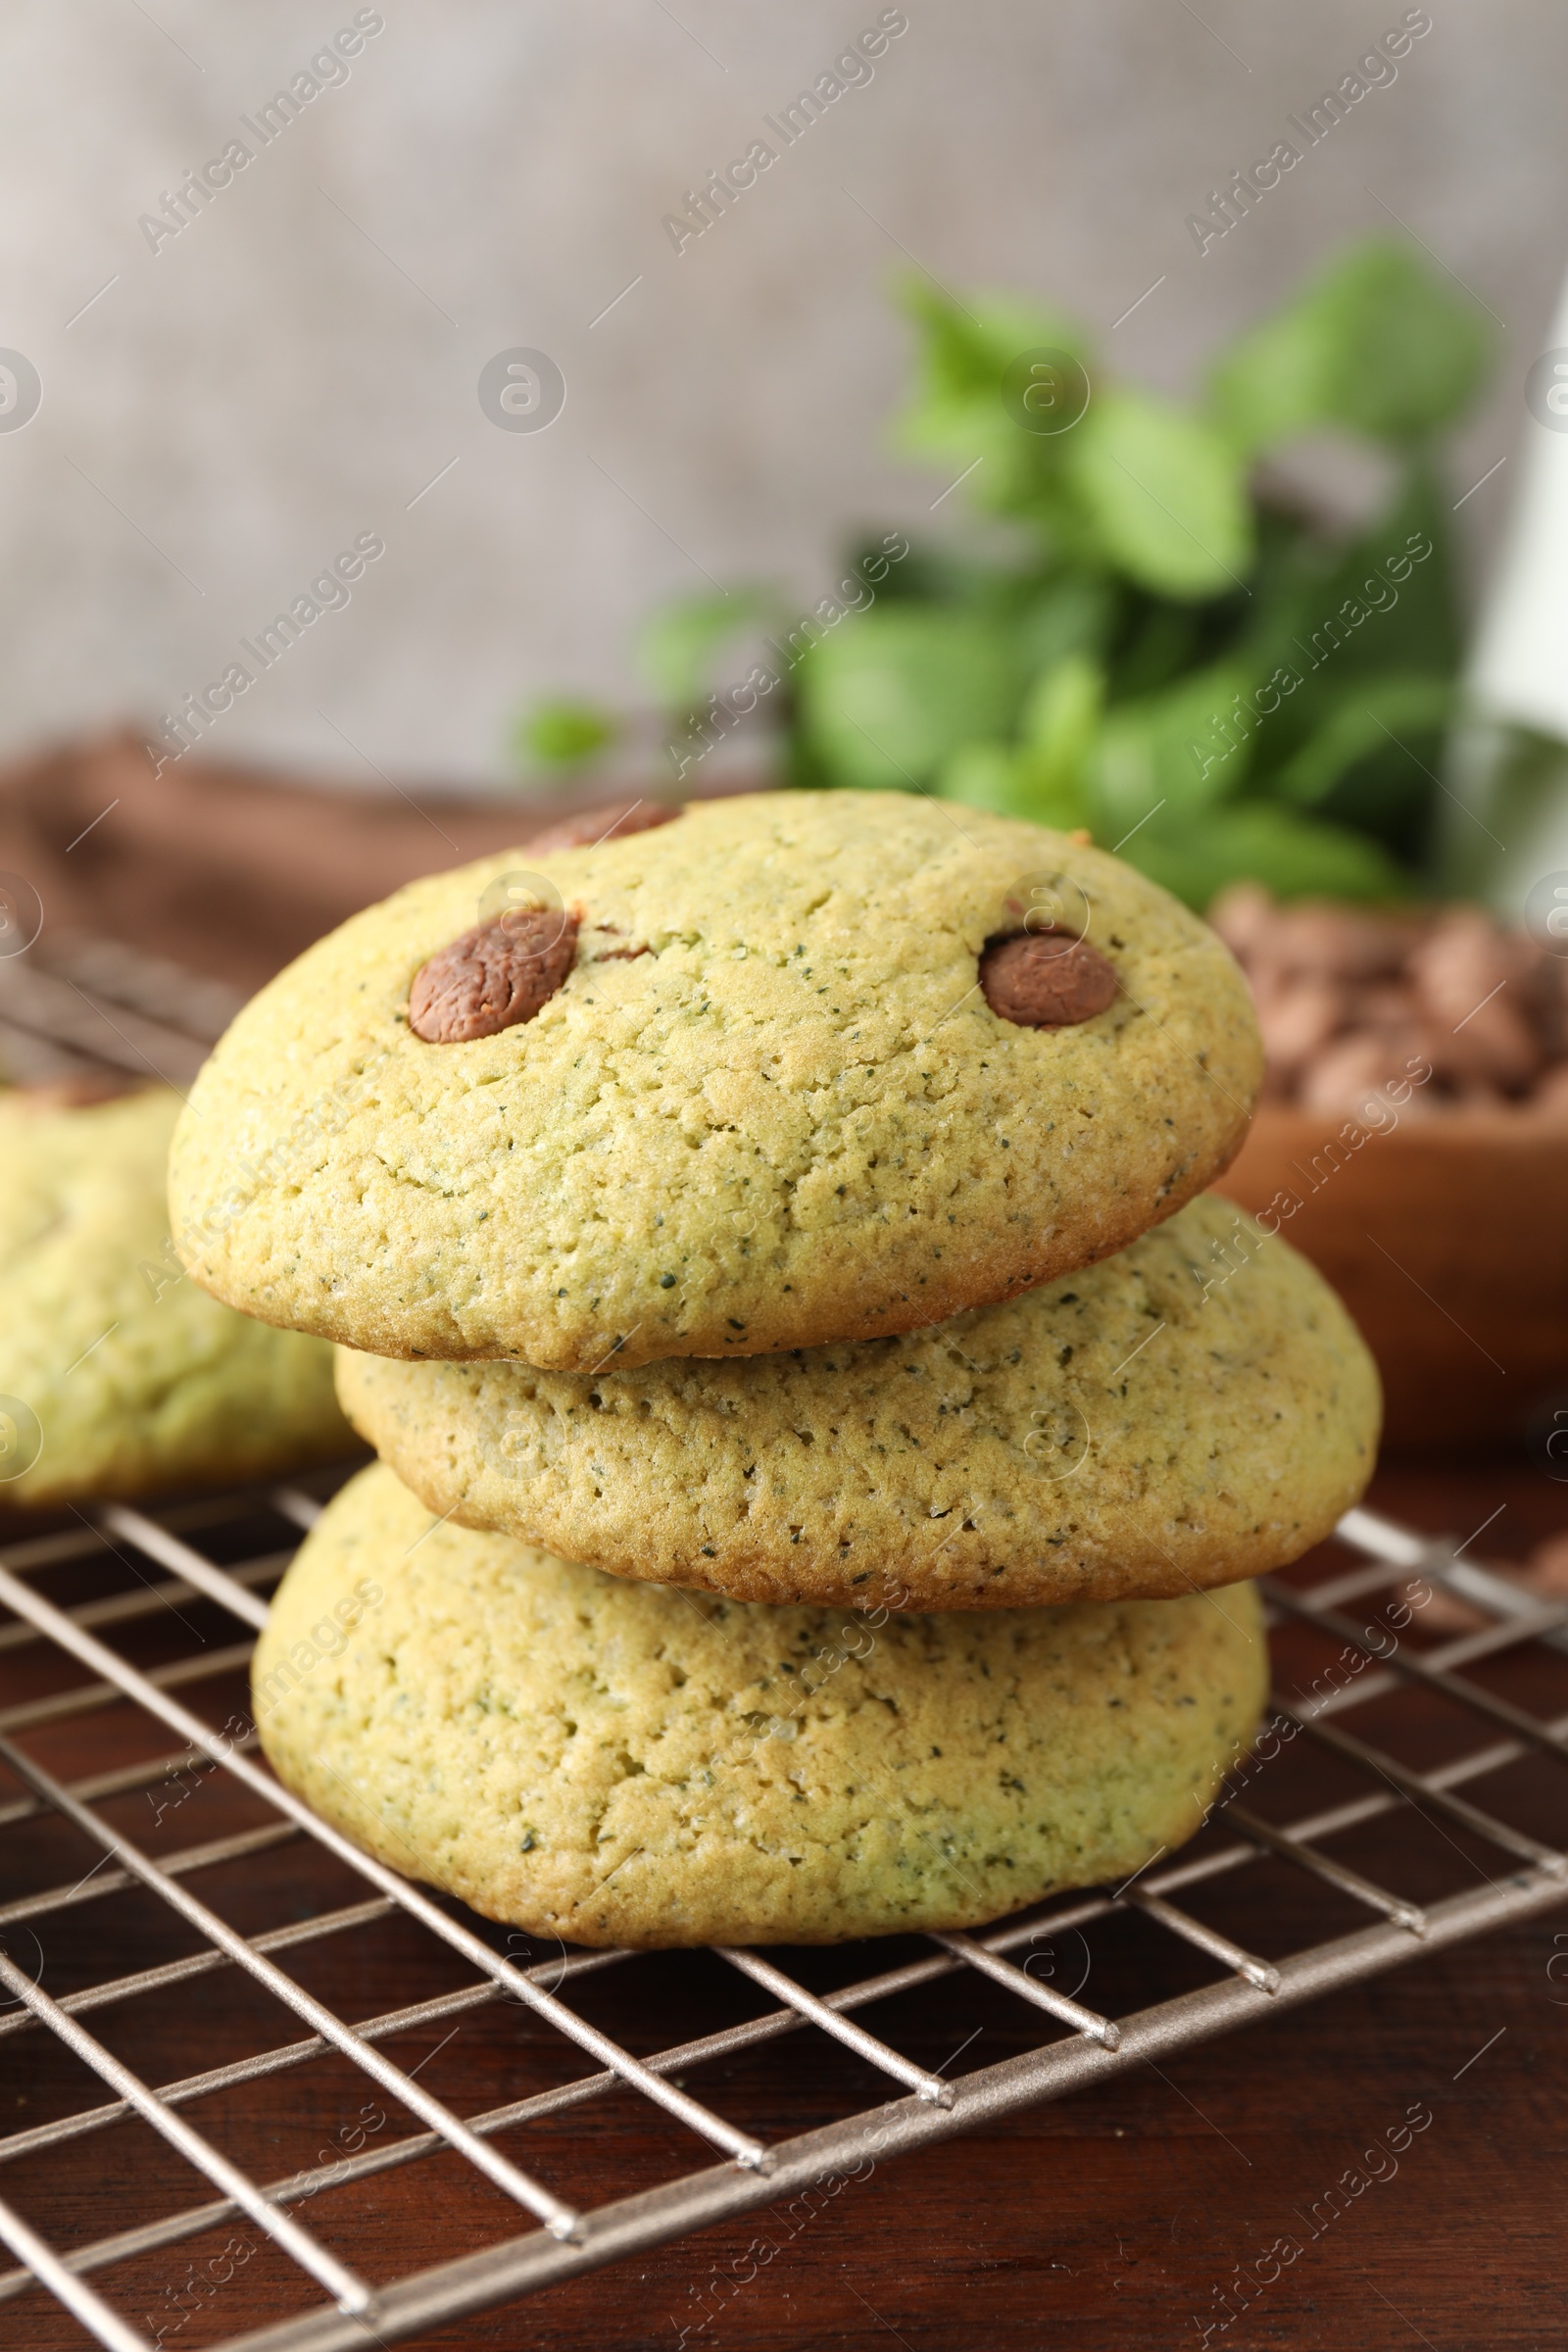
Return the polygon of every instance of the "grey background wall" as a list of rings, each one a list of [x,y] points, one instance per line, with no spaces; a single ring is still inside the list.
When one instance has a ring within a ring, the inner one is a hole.
[[[508,717],[531,691],[564,685],[634,699],[628,636],[653,599],[717,582],[774,577],[810,602],[858,525],[959,528],[961,503],[889,454],[885,431],[907,347],[887,291],[901,270],[1054,296],[1093,323],[1116,367],[1172,389],[1190,384],[1213,341],[1266,307],[1339,238],[1401,221],[1499,317],[1506,353],[1494,395],[1455,455],[1454,499],[1521,440],[1523,372],[1540,349],[1568,251],[1568,13],[1544,0],[1431,0],[1432,31],[1237,229],[1200,256],[1183,223],[1220,177],[1258,155],[1404,11],[1369,0],[903,0],[908,28],[712,229],[676,251],[661,221],[880,16],[880,0],[382,0],[382,27],[269,145],[241,125],[360,15],[351,1],[11,0],[0,24],[0,342],[37,368],[42,403],[24,430],[0,431],[0,751],[168,709],[211,679],[359,533],[376,533],[386,552],[213,727],[212,754],[286,760],[353,781],[499,778]],[[517,345],[546,351],[565,377],[565,409],[545,432],[498,430],[475,393],[484,362]],[[138,219],[236,135],[254,155],[178,234],[150,239]],[[1497,532],[1517,466],[1505,465],[1462,508],[1479,569]]]

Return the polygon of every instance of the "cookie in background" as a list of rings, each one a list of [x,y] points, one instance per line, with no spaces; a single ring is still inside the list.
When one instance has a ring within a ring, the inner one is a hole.
[[[7,1308],[0,1325],[0,1505],[56,1506],[88,1496],[126,1497],[191,1485],[238,1482],[350,1454],[355,1441],[333,1398],[331,1350],[319,1342],[255,1322],[213,1299],[184,1277],[170,1241],[165,1196],[168,1145],[182,1103],[176,1093],[159,1086],[92,1101],[90,1089],[45,1088],[0,1092],[0,1273]]]

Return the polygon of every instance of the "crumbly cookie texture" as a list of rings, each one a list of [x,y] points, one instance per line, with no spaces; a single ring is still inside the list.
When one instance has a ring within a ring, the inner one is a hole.
[[[415,884],[315,946],[245,1007],[197,1080],[171,1157],[176,1245],[195,1279],[235,1307],[388,1356],[523,1360],[567,1371],[684,1355],[724,1356],[912,1329],[1102,1257],[1180,1205],[1225,1166],[1243,1136],[1262,1066],[1254,1019],[1238,968],[1208,927],[1126,866],[1058,833],[907,795],[789,792],[697,805],[659,829],[559,853],[513,852]],[[466,1042],[424,1043],[409,1026],[410,988],[424,963],[524,890],[508,879],[533,865],[578,924],[573,968],[533,1018]],[[978,981],[987,941],[1048,918],[1085,936],[1120,983],[1109,1008],[1068,1027],[1023,1027],[993,1010]]]
[[[180,1099],[165,1089],[150,1089],[88,1106],[59,1107],[19,1093],[0,1095],[0,1504],[50,1505],[86,1495],[130,1496],[163,1488],[242,1479],[349,1453],[355,1443],[333,1395],[331,1350],[317,1340],[271,1329],[220,1304],[183,1277],[171,1244],[165,1202],[165,1163]],[[10,1408],[13,1398],[35,1417],[39,1432]],[[42,1450],[17,1476],[40,1434]]]
[[[853,1602],[867,1595],[906,1608],[955,1609],[1171,1594],[1261,1573],[1299,1556],[1360,1496],[1374,1461],[1380,1415],[1379,1380],[1367,1349],[1335,1294],[1304,1259],[1217,1196],[1204,1196],[1114,1256],[1014,1299],[908,1336],[715,1364],[678,1360],[588,1377],[509,1365],[409,1364],[341,1351],[338,1392],[354,1424],[430,1506],[471,1526],[498,1528],[614,1573],[768,1601]]]
[[[381,1860],[526,1932],[594,1946],[812,1941],[979,1924],[1063,1887],[1121,1880],[1197,1829],[1223,1774],[1251,1738],[1265,1695],[1265,1644],[1251,1588],[1171,1600],[939,1617],[703,1602],[663,1588],[630,1585],[496,1536],[440,1525],[380,1464],[359,1475],[329,1506],[282,1582],[255,1657],[253,1701],[265,1749],[283,1781]]]

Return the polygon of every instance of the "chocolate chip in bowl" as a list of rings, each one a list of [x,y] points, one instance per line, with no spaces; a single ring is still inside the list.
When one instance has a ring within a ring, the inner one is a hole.
[[[1252,990],[1268,1059],[1262,1100],[1250,1136],[1220,1188],[1309,1256],[1345,1298],[1373,1349],[1386,1384],[1389,1445],[1417,1451],[1522,1440],[1535,1408],[1568,1377],[1568,965],[1475,906],[1373,909],[1311,901],[1282,906],[1257,884],[1242,883],[1217,900],[1209,918],[1239,958]]]
[[[1257,884],[1244,882],[1221,895],[1209,918],[1240,960],[1253,993],[1267,1055],[1264,1100],[1324,1111],[1356,1112],[1368,1095],[1417,1064],[1428,1063],[1417,1118],[1452,1108],[1562,1105],[1561,1082],[1568,1073],[1568,966],[1537,946],[1527,933],[1503,929],[1480,907],[1456,906],[1418,911],[1377,911],[1318,902],[1280,906]]]

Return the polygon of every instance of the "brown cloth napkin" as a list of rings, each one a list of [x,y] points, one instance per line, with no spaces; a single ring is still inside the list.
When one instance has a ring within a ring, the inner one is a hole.
[[[566,811],[628,795],[610,786],[484,800],[415,788],[363,793],[184,759],[156,774],[136,733],[128,731],[54,750],[0,774],[0,872],[21,875],[42,901],[46,929],[110,938],[251,991],[322,933],[412,878],[519,844]]]

